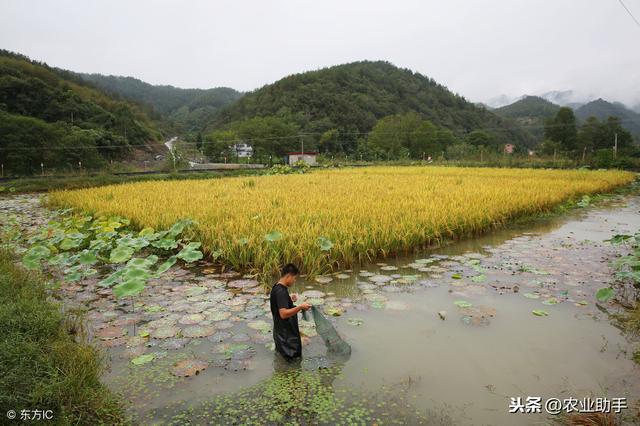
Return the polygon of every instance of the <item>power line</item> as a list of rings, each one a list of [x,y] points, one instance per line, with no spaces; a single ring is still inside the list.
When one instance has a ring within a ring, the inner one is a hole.
[[[621,5],[631,17],[637,26],[640,28],[640,22],[635,17],[632,13],[624,3],[623,0],[618,0]]]

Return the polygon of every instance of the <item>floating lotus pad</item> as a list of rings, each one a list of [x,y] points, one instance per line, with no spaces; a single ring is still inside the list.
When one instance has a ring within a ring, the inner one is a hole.
[[[235,297],[233,298],[228,300],[223,301],[223,304],[227,306],[238,306],[243,305],[246,303],[246,299]]]
[[[213,321],[223,321],[228,319],[232,315],[230,312],[226,311],[216,311],[208,310],[210,311],[206,311],[207,318]]]
[[[215,343],[219,343],[229,339],[233,336],[233,333],[232,333],[228,331],[221,330],[208,337],[208,340]]]
[[[183,316],[178,322],[183,325],[192,325],[197,324],[205,320],[205,315],[197,313],[198,314],[192,314]]]
[[[335,277],[342,280],[350,278],[350,276],[349,274],[339,273],[340,274],[336,274]]]
[[[377,288],[377,286],[373,284],[365,283],[359,283],[358,286],[361,290],[372,290]]]
[[[142,365],[147,363],[151,361],[155,358],[155,354],[144,354],[131,359],[131,363],[135,365]]]
[[[226,343],[221,344],[217,345],[213,348],[214,353],[221,354],[226,360],[235,359],[239,360],[250,358],[255,355],[255,349],[251,345],[242,343],[238,344]]]
[[[210,336],[216,332],[216,328],[212,326],[204,326],[197,325],[193,326],[187,327],[182,330],[182,334],[184,337],[197,338],[205,337]]]
[[[191,339],[185,338],[170,338],[172,339],[167,339],[160,343],[159,346],[163,349],[171,350],[175,350],[183,348],[190,340]]]
[[[327,305],[324,307],[324,311],[327,315],[334,316],[341,316],[345,311],[343,307],[339,305]]]
[[[121,327],[112,326],[101,329],[96,332],[96,336],[103,340],[107,340],[116,338],[127,334],[127,330]]]
[[[369,277],[369,280],[375,283],[379,284],[383,284],[387,283],[393,279],[391,276],[383,275],[374,275]]]
[[[250,336],[248,334],[244,333],[240,333],[231,337],[231,341],[235,342],[236,343],[241,343],[246,342],[250,340]]]
[[[386,271],[394,271],[399,269],[398,267],[390,265],[385,265],[387,266],[383,266],[379,269]]]
[[[315,281],[322,284],[325,284],[333,281],[333,279],[332,277],[324,276],[320,276],[315,278]]]
[[[164,326],[156,329],[150,332],[151,337],[158,339],[166,339],[174,337],[180,332],[180,328],[173,326]]]
[[[271,324],[266,322],[267,321],[260,320],[256,320],[258,321],[252,321],[247,323],[247,326],[252,329],[256,330],[264,334],[265,334],[269,333],[272,329],[272,328]]]
[[[209,290],[208,287],[198,286],[192,286],[194,287],[190,287],[184,291],[184,294],[189,297],[192,296],[196,296],[201,295],[205,293]]]
[[[300,295],[306,298],[321,298],[327,296],[324,292],[316,290],[307,290],[303,292]]]
[[[171,373],[175,376],[180,377],[190,377],[198,374],[204,370],[208,367],[208,363],[205,361],[197,359],[186,359],[177,362],[171,369]]]
[[[472,304],[469,302],[462,300],[456,300],[458,301],[454,301],[454,304],[460,308],[464,308],[463,309],[472,307]]]
[[[229,321],[223,320],[225,321],[220,321],[216,323],[216,328],[221,329],[226,329],[231,328],[235,325],[230,321]]]
[[[228,287],[240,289],[245,289],[255,287],[259,285],[259,283],[257,280],[249,279],[239,279],[241,280],[236,280],[230,281],[227,285]]]

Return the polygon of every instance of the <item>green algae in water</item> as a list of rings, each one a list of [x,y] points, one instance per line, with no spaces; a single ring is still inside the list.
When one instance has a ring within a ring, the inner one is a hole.
[[[356,391],[350,388],[342,388],[334,385],[340,374],[340,367],[330,367],[317,370],[293,369],[277,372],[270,378],[254,386],[229,394],[217,395],[197,406],[173,405],[151,412],[145,422],[157,422],[170,425],[197,424],[290,425],[381,424],[433,424],[436,417],[425,411],[417,410],[406,402],[407,398],[404,391],[384,387],[375,393]],[[447,424],[448,420],[440,418],[437,424]]]

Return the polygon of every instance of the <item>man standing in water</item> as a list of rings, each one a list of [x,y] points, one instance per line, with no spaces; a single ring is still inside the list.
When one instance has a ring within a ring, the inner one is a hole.
[[[302,346],[298,324],[297,314],[302,310],[307,310],[311,308],[310,304],[306,303],[296,306],[292,303],[298,299],[296,295],[289,296],[288,288],[294,284],[299,274],[298,268],[292,264],[286,264],[281,271],[281,276],[279,280],[272,288],[270,295],[270,306],[274,324],[273,329],[273,336],[276,349],[288,362],[301,357]]]

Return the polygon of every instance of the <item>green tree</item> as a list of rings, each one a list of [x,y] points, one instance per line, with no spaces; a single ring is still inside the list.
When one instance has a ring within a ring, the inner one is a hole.
[[[203,145],[204,154],[208,157],[210,161],[217,162],[222,162],[232,156],[228,148],[232,145],[239,142],[239,138],[236,132],[229,130],[219,130],[211,133],[204,138]]]
[[[576,119],[573,110],[567,107],[560,108],[555,116],[547,120],[545,124],[545,138],[559,143],[563,150],[568,151],[573,151],[577,149],[577,130]]]
[[[300,138],[298,137],[299,129],[297,125],[283,118],[275,116],[268,116],[264,117],[255,117],[234,123],[229,127],[234,130],[240,139],[252,146],[256,155],[272,155],[280,157],[293,150],[300,150]],[[306,146],[305,150],[313,150],[316,146]]]
[[[412,112],[404,114],[391,115],[380,119],[369,134],[368,142],[372,148],[383,153],[388,158],[392,159],[409,157],[414,158],[421,158],[428,155],[434,155],[441,150],[442,146],[439,138],[443,135],[438,133],[438,128],[431,122],[422,118],[419,114]]]

